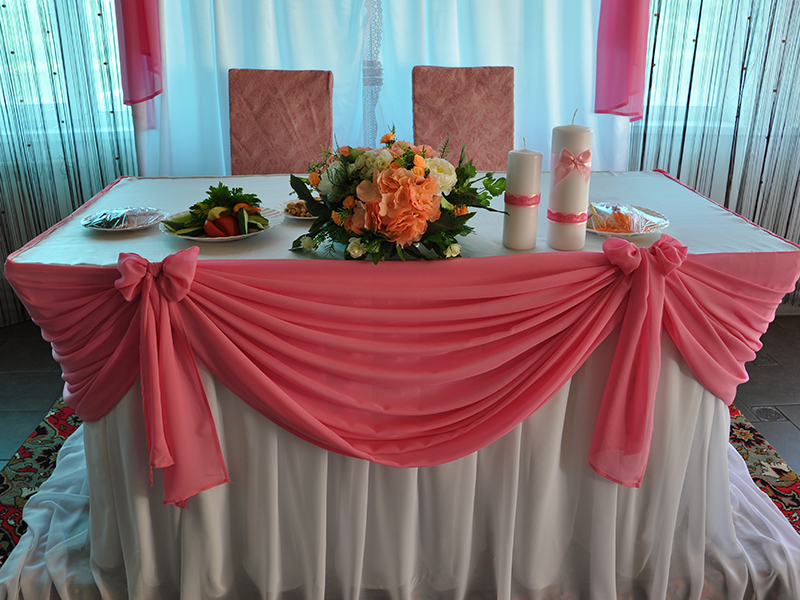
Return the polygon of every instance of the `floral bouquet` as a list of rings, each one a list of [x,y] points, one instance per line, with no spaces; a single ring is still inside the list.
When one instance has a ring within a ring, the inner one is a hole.
[[[475,207],[497,212],[489,207],[491,197],[503,194],[506,180],[488,173],[478,178],[476,168],[465,157],[463,146],[458,164],[454,166],[445,159],[448,143],[438,152],[427,146],[415,146],[404,141],[397,141],[393,129],[381,138],[382,147],[374,148],[339,147],[336,152],[324,152],[320,162],[310,165],[307,179],[291,176],[291,186],[315,219],[308,233],[294,241],[292,250],[312,250],[322,245],[332,252],[336,243],[345,246],[345,258],[356,259],[369,257],[374,262],[394,258],[451,258],[460,255],[462,249],[455,237],[468,235],[473,230],[467,223],[473,215],[469,208]]]

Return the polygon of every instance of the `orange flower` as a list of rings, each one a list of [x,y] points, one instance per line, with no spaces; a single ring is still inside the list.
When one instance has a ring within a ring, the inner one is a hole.
[[[422,168],[424,170],[427,166],[427,164],[424,157],[418,154],[414,156],[414,166]]]
[[[460,205],[455,205],[453,209],[453,212],[454,216],[461,216],[467,214],[468,214],[469,211],[467,206],[462,204]]]
[[[337,153],[345,156],[349,156],[350,152],[350,147],[348,146],[341,146],[337,149]]]
[[[411,170],[413,174],[414,174],[419,177],[424,177],[425,175],[425,171],[424,167],[416,166],[414,166]]]
[[[394,132],[389,132],[385,134],[381,138],[380,142],[381,144],[385,144],[394,140],[395,136]]]
[[[343,221],[340,214],[336,211],[331,212],[331,219],[336,225],[341,226],[343,225]]]
[[[318,187],[321,181],[319,174],[315,172],[311,172],[309,175],[309,180],[310,184],[314,187]]]
[[[353,209],[355,206],[355,200],[352,196],[348,196],[344,199],[343,203],[343,207],[347,209]]]

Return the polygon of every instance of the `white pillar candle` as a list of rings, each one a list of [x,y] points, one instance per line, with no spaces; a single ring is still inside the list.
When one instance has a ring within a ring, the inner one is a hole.
[[[592,129],[572,124],[554,127],[552,136],[550,189],[548,208],[548,224],[547,245],[558,250],[579,250],[584,247],[588,214],[589,181],[591,170]]]
[[[508,155],[505,196],[505,212],[502,242],[505,247],[516,250],[529,250],[535,248],[540,197],[541,170],[543,157],[542,153],[525,149],[511,150]]]

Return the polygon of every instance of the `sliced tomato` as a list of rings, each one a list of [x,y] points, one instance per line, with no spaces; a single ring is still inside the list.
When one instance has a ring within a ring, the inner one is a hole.
[[[204,231],[208,237],[225,237],[228,235],[216,226],[220,219],[216,219],[218,220],[212,221],[206,220],[204,226]]]
[[[249,214],[255,214],[260,212],[260,209],[258,207],[242,202],[236,204],[233,208],[233,214],[237,216],[239,212],[242,208]]]
[[[239,226],[235,218],[230,216],[223,216],[213,221],[213,224],[227,236],[235,236],[240,234]]]

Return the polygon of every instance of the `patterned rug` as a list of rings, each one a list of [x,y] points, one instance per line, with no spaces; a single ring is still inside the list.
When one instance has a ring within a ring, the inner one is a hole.
[[[37,491],[39,487],[51,474],[55,466],[57,454],[65,440],[77,429],[81,422],[72,409],[67,407],[60,398],[50,410],[44,419],[31,434],[0,473],[0,566],[28,527],[22,520],[23,508],[28,499]]]
[[[28,527],[22,519],[22,510],[28,499],[50,475],[55,465],[57,454],[65,439],[76,430],[81,422],[71,409],[59,399],[41,423],[0,473],[0,566]],[[731,406],[731,420],[730,441],[745,460],[751,476],[759,488],[769,496],[798,532],[800,532],[800,483],[798,476],[756,430],[735,406]]]

